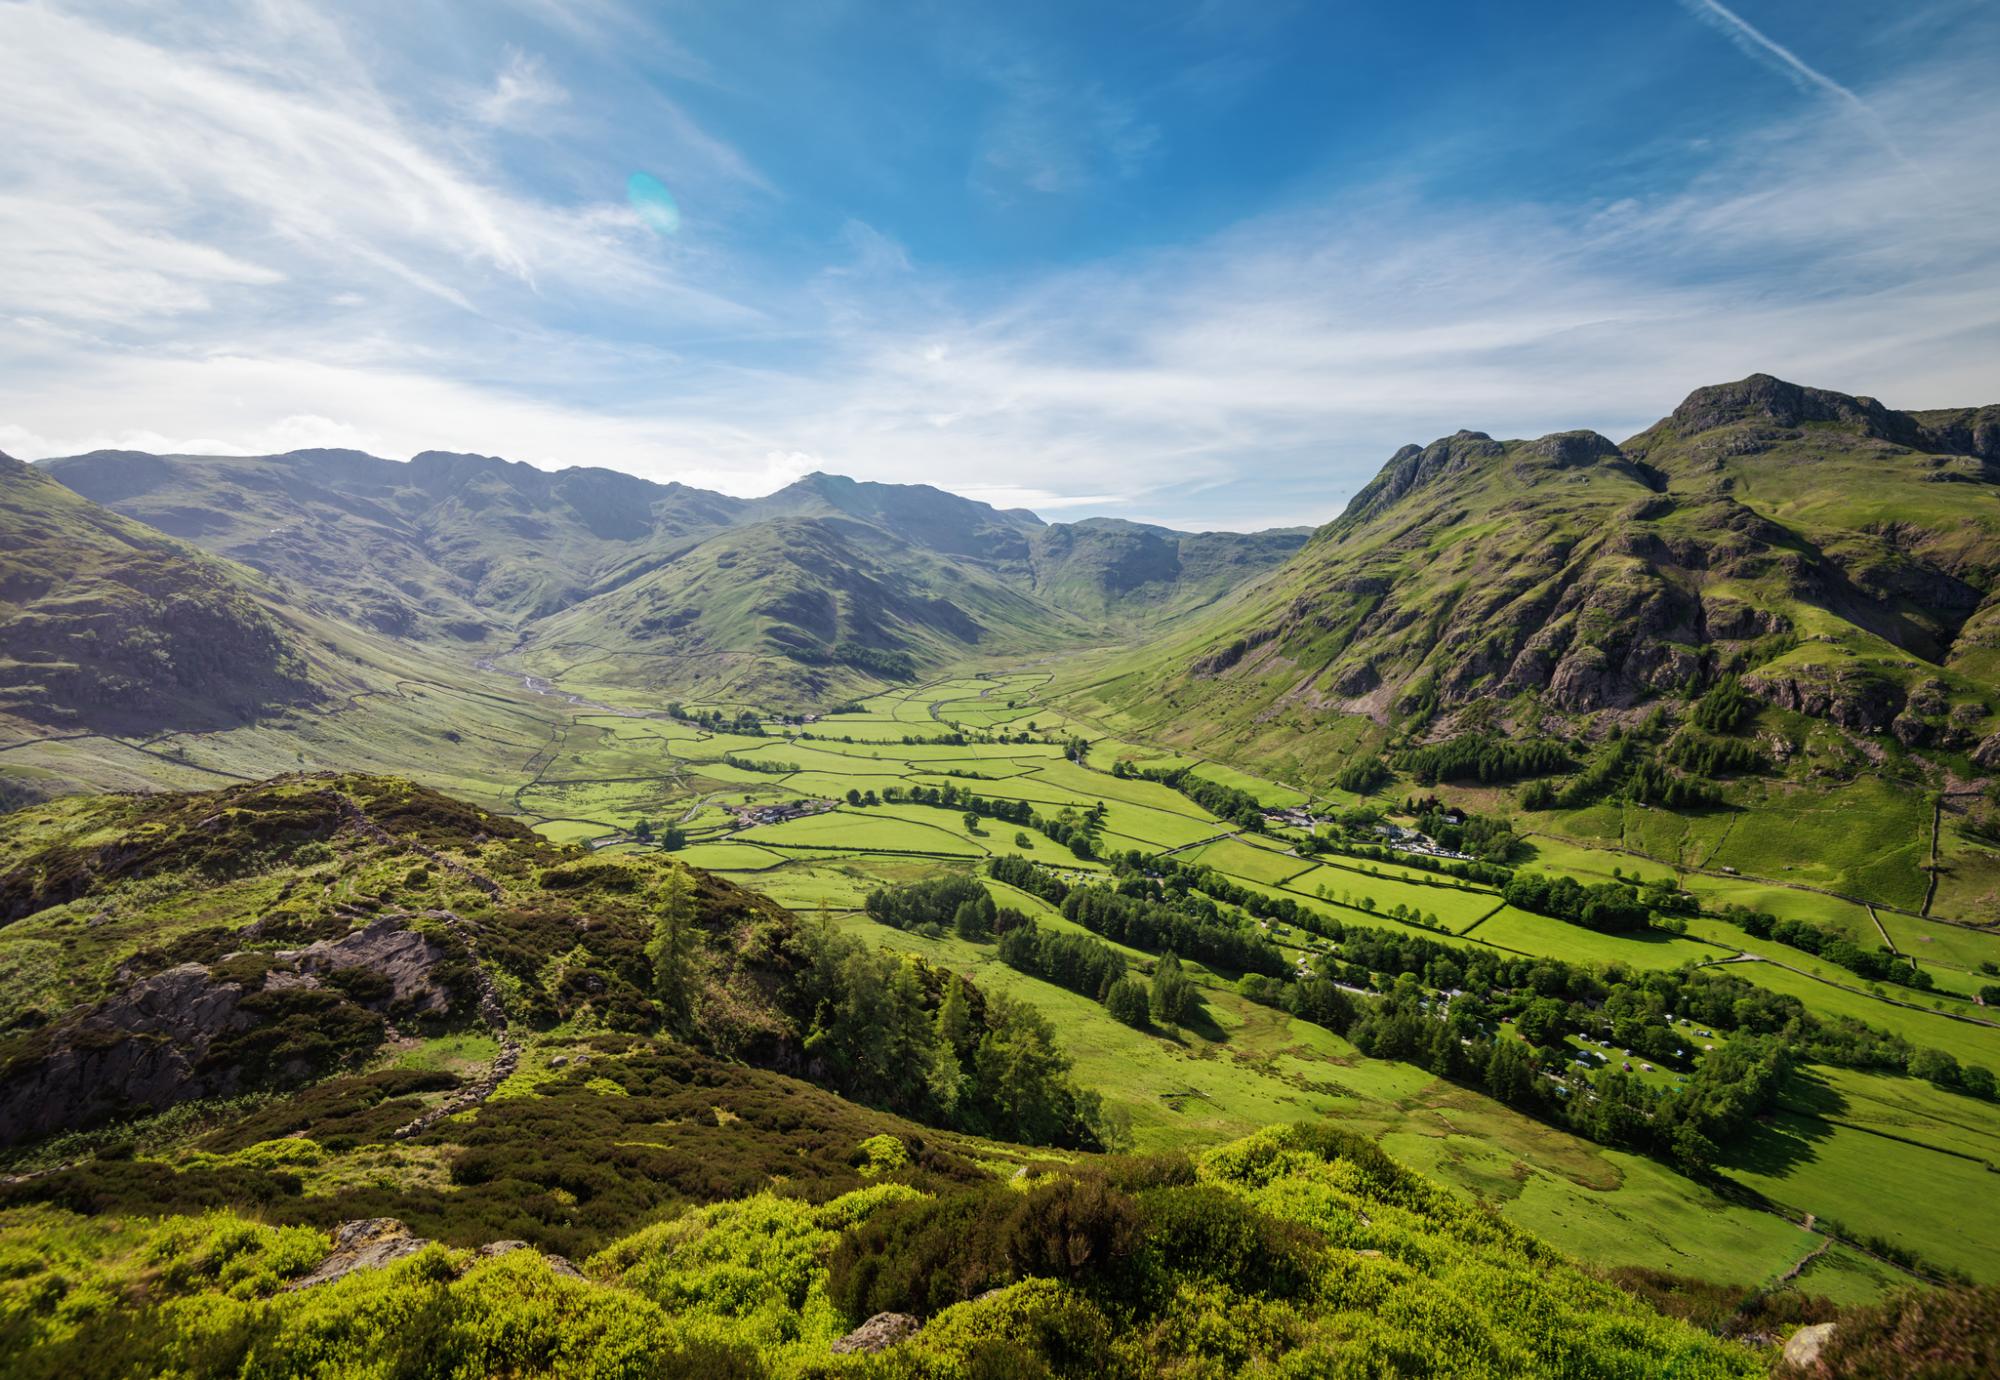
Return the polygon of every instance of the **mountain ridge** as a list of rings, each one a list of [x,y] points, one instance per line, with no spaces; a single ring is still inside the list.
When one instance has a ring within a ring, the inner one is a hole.
[[[1892,733],[1906,745],[1970,752],[1996,734],[1993,693],[2000,669],[2000,406],[1897,412],[1876,401],[1755,376],[1694,390],[1670,415],[1621,444],[1586,430],[1504,442],[1472,429],[1397,450],[1342,514],[1318,529],[1297,555],[1248,583],[1212,618],[1173,630],[1163,646],[1121,661],[1100,699],[1181,742],[1226,714],[1242,741],[1287,739],[1292,762],[1312,755],[1299,739],[1350,715],[1373,722],[1373,734],[1449,733],[1496,717],[1526,727],[1634,714],[1645,704],[1735,673],[1759,701],[1865,733]],[[1347,752],[1355,736],[1330,735],[1328,749]],[[1166,712],[1140,707],[1152,695]]]
[[[762,498],[744,499],[587,466],[551,471],[495,457],[425,450],[404,463],[344,450],[306,450],[270,456],[163,456],[111,450],[42,461],[41,470],[132,517],[312,591],[324,609],[382,635],[492,652],[518,646],[537,670],[560,671],[578,657],[603,660],[613,684],[640,691],[749,693],[802,707],[974,653],[1063,645],[1200,606],[1295,549],[1305,532],[1181,533],[1142,524],[1050,524],[1026,509],[1002,509],[931,486],[883,484],[816,472]],[[729,584],[697,620],[692,605]],[[728,658],[726,677],[709,675],[716,655]],[[737,598],[744,581],[771,583]]]

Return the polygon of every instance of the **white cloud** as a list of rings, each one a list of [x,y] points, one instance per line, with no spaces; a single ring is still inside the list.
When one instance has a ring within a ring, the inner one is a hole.
[[[753,495],[817,469],[940,486],[1047,511],[1163,514],[1200,528],[1321,521],[1399,445],[1468,426],[1514,436],[1588,424],[1621,438],[1659,417],[1693,387],[1761,369],[1914,407],[1990,400],[2000,343],[1999,97],[1978,65],[1935,68],[1861,94],[1906,139],[1909,164],[1854,156],[1852,132],[1817,110],[1713,142],[1700,175],[1604,205],[1489,204],[1441,209],[1399,186],[1248,220],[1204,242],[998,283],[935,271],[877,228],[849,223],[818,273],[775,283],[738,255],[643,237],[623,206],[555,207],[522,192],[460,149],[434,147],[310,21],[279,53],[142,40],[42,9],[0,3],[0,87],[10,91],[10,139],[0,150],[0,448],[32,457],[95,448],[272,450],[342,444],[398,456],[429,448],[497,453],[543,465],[598,464]],[[552,301],[591,319],[590,332],[565,330]]]
[[[511,127],[550,108],[566,103],[570,97],[567,90],[546,75],[541,61],[517,50],[511,50],[506,64],[497,76],[493,85],[472,103],[473,114],[481,123],[499,127]]]
[[[0,150],[0,222],[15,227],[50,205],[116,208],[76,241],[61,267],[73,281],[94,263],[109,278],[128,269],[127,249],[137,246],[142,269],[173,245],[215,245],[207,264],[184,248],[174,269],[207,280],[314,282],[323,296],[392,280],[464,311],[485,311],[490,301],[525,311],[537,293],[580,294],[617,302],[641,294],[689,317],[743,321],[752,315],[659,254],[620,201],[578,206],[553,205],[513,191],[452,147],[435,147],[372,83],[324,18],[280,2],[255,10],[266,31],[241,14],[178,45],[123,32],[42,5],[0,3],[0,88],[8,92],[8,136]],[[494,97],[510,110],[548,97],[552,88],[523,60],[504,74]],[[198,285],[173,294],[142,283],[142,308],[195,313],[211,302]],[[30,309],[15,273],[0,285],[0,310]],[[254,258],[266,276],[220,268]]]
[[[1783,77],[1803,91],[1829,96],[1854,114],[1887,151],[1901,161],[1906,160],[1877,111],[1852,90],[1806,62],[1791,49],[1773,39],[1717,0],[1678,0],[1684,9],[1702,22],[1722,33],[1739,51]]]

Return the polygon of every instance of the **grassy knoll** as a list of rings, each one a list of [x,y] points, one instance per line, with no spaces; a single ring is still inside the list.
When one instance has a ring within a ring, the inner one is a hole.
[[[1731,951],[1694,938],[1669,936],[1663,933],[1624,934],[1602,933],[1505,906],[1472,931],[1473,939],[1530,954],[1545,954],[1577,963],[1596,964],[1618,962],[1637,968],[1676,968],[1685,964],[1713,962]]]
[[[1848,1016],[1902,1036],[1915,1044],[1944,1050],[1961,1060],[1993,1067],[2000,1066],[2000,1029],[1952,1019],[1926,1009],[1913,1009],[1875,998],[1858,988],[1824,982],[1771,962],[1730,963],[1727,970],[1733,975],[1798,998],[1814,1010],[1833,1016]]]
[[[1801,1113],[1782,1111],[1761,1122],[1756,1132],[1724,1162],[1727,1174],[1797,1212],[1811,1211],[1843,1230],[1885,1240],[1927,1262],[1987,1279],[2000,1273],[2000,1208],[1995,1205],[1995,1188],[2000,1179],[1985,1163]]]
[[[1331,1032],[1244,1000],[1196,964],[1184,965],[1202,987],[1204,1019],[1176,1037],[1138,1032],[1111,1019],[1097,1002],[1022,974],[1000,963],[992,946],[893,930],[854,914],[841,920],[849,931],[969,974],[983,987],[1028,1001],[1056,1021],[1077,1064],[1078,1076],[1129,1117],[1134,1145],[1141,1149],[1197,1145],[1259,1121],[1331,1119],[1376,1138],[1391,1152],[1586,1260],[1602,1265],[1651,1264],[1747,1284],[1774,1278],[1820,1240],[1771,1215],[1731,1205],[1651,1161],[1598,1147],[1407,1065],[1364,1058]],[[1857,1277],[1852,1290],[1859,1296],[1873,1296],[1873,1282]]]

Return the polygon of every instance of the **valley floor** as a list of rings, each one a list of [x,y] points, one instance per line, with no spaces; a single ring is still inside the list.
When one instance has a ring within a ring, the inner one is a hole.
[[[316,765],[314,744],[343,766],[398,772],[527,820],[550,839],[612,853],[650,847],[637,833],[683,832],[682,859],[885,944],[912,950],[1038,1007],[1056,1023],[1082,1082],[1102,1093],[1137,1149],[1207,1147],[1275,1122],[1337,1121],[1589,1263],[1641,1266],[1743,1285],[1779,1285],[1858,1302],[1914,1278],[1904,1267],[1813,1230],[1821,1220],[1984,1281],[2000,1280],[2000,1108],[1905,1078],[1818,1068],[1706,1187],[1646,1158],[1599,1147],[1406,1064],[1367,1058],[1332,1033],[1241,997],[1229,976],[1189,964],[1209,1019],[1173,1036],[1132,1030],[1092,1001],[1002,965],[991,947],[876,926],[860,910],[869,890],[1017,853],[1081,880],[1103,870],[1040,832],[934,805],[866,803],[889,788],[955,787],[1050,815],[1102,808],[1101,849],[1167,852],[1349,924],[1400,928],[1463,947],[1645,968],[1726,963],[1733,974],[1990,1068],[2000,1068],[2000,1022],[1973,1000],[1980,964],[2000,961],[2000,934],[1945,919],[1951,900],[1912,892],[1894,856],[1928,848],[1931,819],[1892,788],[1862,788],[1796,813],[1797,828],[1728,833],[1728,821],[1569,817],[1532,836],[1533,864],[1587,881],[1670,871],[1708,903],[1737,902],[1887,940],[1936,974],[1935,993],[1876,988],[1809,955],[1703,920],[1679,938],[1602,935],[1507,907],[1494,890],[1387,864],[1299,856],[1284,836],[1248,835],[1164,784],[1111,774],[1119,760],[1138,768],[1184,766],[1273,806],[1345,807],[1355,797],[1275,782],[1227,765],[1146,747],[1049,702],[1050,668],[983,669],[874,696],[853,712],[749,732],[679,719],[614,687],[452,671],[400,683],[396,695],[281,727],[135,743],[89,738],[0,745],[0,758],[30,790],[39,774],[109,789],[211,785]],[[1060,931],[1070,923],[1033,897],[989,881],[997,899]],[[7,931],[12,962],[40,963],[31,921]],[[1828,823],[1860,817],[1880,836],[1857,839]],[[758,705],[697,704],[730,720]],[[1870,875],[1886,879],[1876,895],[1851,889]]]

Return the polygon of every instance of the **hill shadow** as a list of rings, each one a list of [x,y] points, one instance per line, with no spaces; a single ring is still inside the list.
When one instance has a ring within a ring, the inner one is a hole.
[[[1730,1144],[1719,1161],[1720,1167],[1780,1178],[1818,1158],[1817,1144],[1830,1138],[1835,1128],[1826,1120],[1847,1110],[1847,1100],[1817,1073],[1805,1071],[1792,1073],[1780,1093],[1776,1108],[1756,1118],[1747,1132]]]

